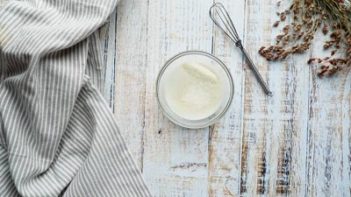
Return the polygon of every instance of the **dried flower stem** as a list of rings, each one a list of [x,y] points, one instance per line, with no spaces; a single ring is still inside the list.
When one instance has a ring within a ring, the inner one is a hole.
[[[328,76],[333,74],[340,70],[342,66],[349,66],[351,62],[351,8],[347,6],[343,0],[293,0],[293,2],[289,9],[277,14],[279,16],[279,20],[274,23],[272,27],[277,27],[286,21],[288,15],[292,18],[292,22],[282,28],[282,34],[276,35],[276,44],[268,47],[261,47],[259,53],[269,61],[283,60],[290,55],[294,54],[303,53],[310,48],[311,45],[317,31],[321,29],[324,35],[329,35],[329,40],[325,41],[324,48],[326,50],[331,50],[330,57],[322,58],[311,58],[308,62],[309,64],[316,63],[321,64],[321,69],[318,74],[320,76]],[[340,51],[345,51],[344,55],[340,57],[333,57]]]

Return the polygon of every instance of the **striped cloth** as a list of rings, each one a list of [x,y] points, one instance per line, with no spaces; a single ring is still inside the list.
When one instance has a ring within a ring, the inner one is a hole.
[[[0,11],[0,196],[70,196],[74,197],[125,196],[151,196],[123,140],[110,110],[106,104],[91,76],[100,72],[101,58],[96,30],[104,23],[117,4],[117,0],[9,0],[1,6]]]

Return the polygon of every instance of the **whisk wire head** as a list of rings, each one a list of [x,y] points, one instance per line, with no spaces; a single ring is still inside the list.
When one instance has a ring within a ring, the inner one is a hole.
[[[233,42],[237,44],[240,40],[239,36],[237,32],[233,22],[229,14],[225,8],[222,3],[214,3],[211,7],[209,13],[210,17],[217,26],[230,38]]]

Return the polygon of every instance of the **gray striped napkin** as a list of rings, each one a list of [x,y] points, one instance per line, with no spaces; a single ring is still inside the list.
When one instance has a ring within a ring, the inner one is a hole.
[[[117,0],[9,0],[0,7],[0,196],[72,196],[77,197],[84,196],[151,196],[141,176],[128,151],[109,108],[91,78],[96,67],[100,65],[96,31],[106,20],[117,4]]]

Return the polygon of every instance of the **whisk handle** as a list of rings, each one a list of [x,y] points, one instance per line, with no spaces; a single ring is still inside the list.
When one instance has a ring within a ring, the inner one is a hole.
[[[235,44],[242,52],[243,53],[248,64],[248,65],[253,72],[256,78],[263,89],[266,95],[270,96],[274,95],[273,94],[269,89],[266,83],[259,72],[257,68],[253,62],[245,48],[243,46],[240,39]]]

